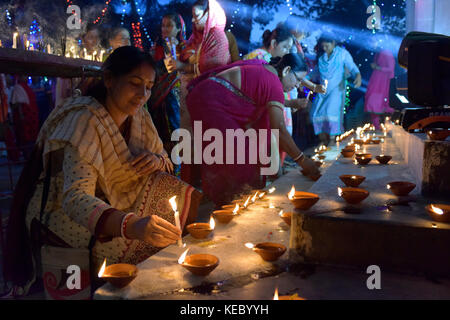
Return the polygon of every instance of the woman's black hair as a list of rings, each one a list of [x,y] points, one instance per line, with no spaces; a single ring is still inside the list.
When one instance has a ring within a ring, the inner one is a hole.
[[[277,28],[272,31],[268,30],[265,30],[263,34],[263,45],[265,48],[269,48],[271,44],[271,41],[274,40],[278,43],[282,42],[290,38],[292,38],[292,35],[287,28],[280,26],[277,27]]]
[[[208,11],[209,7],[209,0],[198,0],[191,6],[194,7],[198,7],[203,11]]]
[[[276,57],[271,59],[270,64],[276,68],[280,77],[281,77],[282,71],[288,66],[290,67],[292,71],[297,72],[306,72],[307,70],[307,65],[303,57],[298,54],[294,53],[291,53],[287,54],[282,57]]]
[[[148,64],[156,71],[154,60],[149,53],[132,46],[124,46],[113,51],[103,64],[102,69],[104,74],[108,71],[112,77],[120,77],[128,74],[143,64]],[[107,90],[104,84],[104,80],[93,87],[89,89],[86,95],[92,96],[102,103],[105,103],[107,94]]]
[[[336,43],[335,39],[329,34],[324,34],[318,39],[317,44],[317,60],[325,53],[323,49],[321,44],[324,42],[331,43],[335,42]]]

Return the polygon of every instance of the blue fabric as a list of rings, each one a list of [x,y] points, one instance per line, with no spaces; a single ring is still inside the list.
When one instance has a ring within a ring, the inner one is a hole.
[[[323,84],[325,80],[328,80],[327,92],[324,94],[318,94],[313,102],[310,114],[313,123],[315,134],[326,133],[333,135],[338,135],[343,133],[343,114],[345,102],[345,84],[346,74],[350,73],[353,77],[360,73],[349,52],[342,47],[336,46],[333,51],[330,57],[325,53],[319,59],[318,63],[312,73],[307,76],[308,79]]]

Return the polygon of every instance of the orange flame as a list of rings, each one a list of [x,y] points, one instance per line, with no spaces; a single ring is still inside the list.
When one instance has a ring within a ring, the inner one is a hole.
[[[288,194],[288,199],[291,200],[294,198],[295,192],[295,188],[293,185],[289,193]]]
[[[178,262],[179,264],[183,264],[187,255],[187,254],[189,250],[189,248],[185,250],[181,255],[178,260]]]
[[[276,288],[274,294],[273,300],[279,300],[278,288]]]
[[[255,204],[256,199],[258,195],[258,191],[257,191],[254,196],[253,196],[251,200],[253,204],[254,202]]]
[[[433,212],[439,215],[443,215],[444,213],[444,211],[443,210],[439,208],[434,206],[435,205],[431,205],[431,208]]]
[[[245,246],[250,249],[253,249],[254,248],[254,244],[250,243],[246,243]]]
[[[243,206],[244,208],[248,208],[247,207],[251,198],[251,196],[248,196],[248,197]]]
[[[283,214],[283,210],[280,210],[279,215],[280,216],[284,215]]]
[[[339,186],[338,189],[338,195],[341,196],[342,196],[343,192],[341,188]]]
[[[210,220],[209,224],[211,229],[214,230],[215,226],[215,222],[212,216],[210,219]]]
[[[170,203],[174,212],[178,211],[177,210],[176,198],[176,196],[173,196],[173,197],[169,199],[169,203]]]
[[[239,204],[236,204],[236,205],[233,211],[233,214],[236,215],[239,210]]]
[[[100,269],[99,274],[98,272],[98,277],[101,278],[104,274],[104,273],[106,266],[106,258],[105,258],[101,268]]]

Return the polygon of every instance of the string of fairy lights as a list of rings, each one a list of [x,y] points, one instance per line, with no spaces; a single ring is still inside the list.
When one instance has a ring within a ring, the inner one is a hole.
[[[128,4],[127,0],[122,0],[122,6],[121,23],[122,27],[124,24],[125,17],[127,4]]]
[[[139,17],[139,26],[142,26],[142,28],[147,39],[151,47],[153,44],[148,31],[143,22],[143,13],[141,13],[141,9],[138,4],[137,0],[134,0],[137,13]],[[142,33],[140,36],[141,39],[142,35]],[[140,31],[140,28],[139,29]],[[142,43],[142,40],[141,41]]]
[[[105,3],[104,7],[101,12],[99,16],[97,16],[97,17],[93,22],[93,24],[96,24],[101,21],[101,20],[105,15],[108,10],[109,5],[111,1],[112,0],[107,0]]]
[[[293,8],[291,4],[291,1],[290,0],[286,0],[286,4],[289,9],[289,14],[292,15],[293,13]]]

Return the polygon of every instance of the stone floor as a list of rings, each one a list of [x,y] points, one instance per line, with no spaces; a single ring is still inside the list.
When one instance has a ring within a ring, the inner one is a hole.
[[[214,231],[214,237],[203,243],[190,240],[190,236],[185,237],[185,242],[196,252],[216,254],[222,260],[218,268],[205,278],[193,276],[177,264],[176,260],[184,249],[173,247],[168,248],[139,265],[140,274],[129,286],[119,291],[108,284],[97,290],[95,298],[100,299],[178,299],[195,300],[216,299],[249,300],[272,299],[276,286],[282,295],[296,294],[308,299],[450,299],[450,279],[427,278],[422,276],[394,273],[381,269],[381,290],[369,290],[366,283],[369,276],[365,269],[349,268],[341,268],[333,266],[291,265],[285,254],[275,263],[268,263],[263,261],[251,251],[246,253],[243,244],[247,239],[258,241],[269,235],[272,242],[286,243],[289,231],[284,223],[277,221],[276,213],[282,208],[286,210],[292,210],[290,202],[286,200],[286,194],[293,184],[299,190],[317,189],[316,184],[331,183],[322,178],[315,184],[301,175],[295,168],[276,180],[273,185],[278,188],[273,199],[276,204],[275,208],[262,204],[252,208],[253,212],[244,213],[233,220],[229,225]],[[327,155],[322,171],[325,179],[339,153],[334,147]],[[400,174],[407,174],[406,169],[401,167]]]

